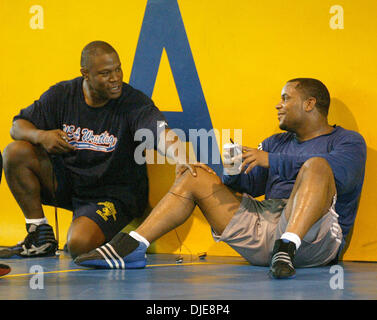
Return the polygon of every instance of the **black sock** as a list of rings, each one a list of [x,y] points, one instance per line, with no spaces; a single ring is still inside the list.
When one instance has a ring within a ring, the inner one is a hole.
[[[123,257],[127,255],[133,251],[139,246],[140,242],[135,239],[128,234],[129,233],[120,232],[109,242],[120,256]]]

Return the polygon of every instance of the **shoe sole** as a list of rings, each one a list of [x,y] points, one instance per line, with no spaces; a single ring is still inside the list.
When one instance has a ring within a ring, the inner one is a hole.
[[[34,258],[45,257],[49,257],[56,256],[56,252],[43,254],[27,255],[21,255],[17,253],[13,253],[3,254],[5,253],[0,254],[0,259],[21,259]]]
[[[288,276],[276,276],[272,275],[273,279],[282,280],[286,280],[293,279],[297,276],[296,275]]]
[[[296,273],[292,275],[288,276],[284,276],[278,275],[273,274],[272,271],[269,271],[269,274],[271,278],[279,280],[285,280],[294,279],[296,277]]]
[[[110,264],[104,260],[87,260],[89,261],[84,261],[78,264],[81,266],[92,268],[101,269],[141,269],[145,267],[146,265],[146,260],[142,260],[129,262],[123,261],[124,263],[124,268],[122,267],[122,263],[118,260],[112,260],[112,266],[108,265]]]

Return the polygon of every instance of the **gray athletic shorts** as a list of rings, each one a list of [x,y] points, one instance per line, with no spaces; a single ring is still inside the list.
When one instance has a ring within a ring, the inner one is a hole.
[[[269,266],[275,240],[279,239],[285,231],[287,225],[287,221],[284,212],[288,199],[271,199],[260,201],[256,200],[249,195],[244,194],[239,208],[230,222],[227,226],[222,234],[218,235],[212,230],[213,237],[217,241],[223,241],[229,245],[244,258],[253,265],[265,266]],[[342,239],[342,232],[338,222],[338,215],[335,211],[336,196],[335,195],[332,205],[327,214],[317,221],[301,241],[301,245],[297,251],[293,263],[295,267],[311,267],[325,265],[335,259],[339,250]]]

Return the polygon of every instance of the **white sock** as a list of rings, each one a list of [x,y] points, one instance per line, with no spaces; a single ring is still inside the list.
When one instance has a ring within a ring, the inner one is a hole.
[[[132,231],[128,234],[136,240],[140,242],[143,242],[147,247],[147,249],[150,245],[149,241],[142,236],[136,232],[134,231]]]
[[[300,247],[301,243],[301,239],[300,238],[297,234],[289,232],[284,232],[286,233],[283,233],[280,239],[283,239],[288,240],[296,244],[296,250]]]
[[[29,219],[25,218],[26,224],[32,224],[37,225],[48,224],[48,221],[46,217],[42,217],[44,218],[33,219]]]

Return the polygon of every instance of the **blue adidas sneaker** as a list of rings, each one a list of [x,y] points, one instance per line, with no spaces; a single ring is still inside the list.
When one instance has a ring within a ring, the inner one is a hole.
[[[119,232],[111,241],[89,252],[78,256],[74,261],[77,265],[97,269],[133,269],[144,268],[146,264],[146,254],[147,246],[143,243],[136,240],[126,233]]]

